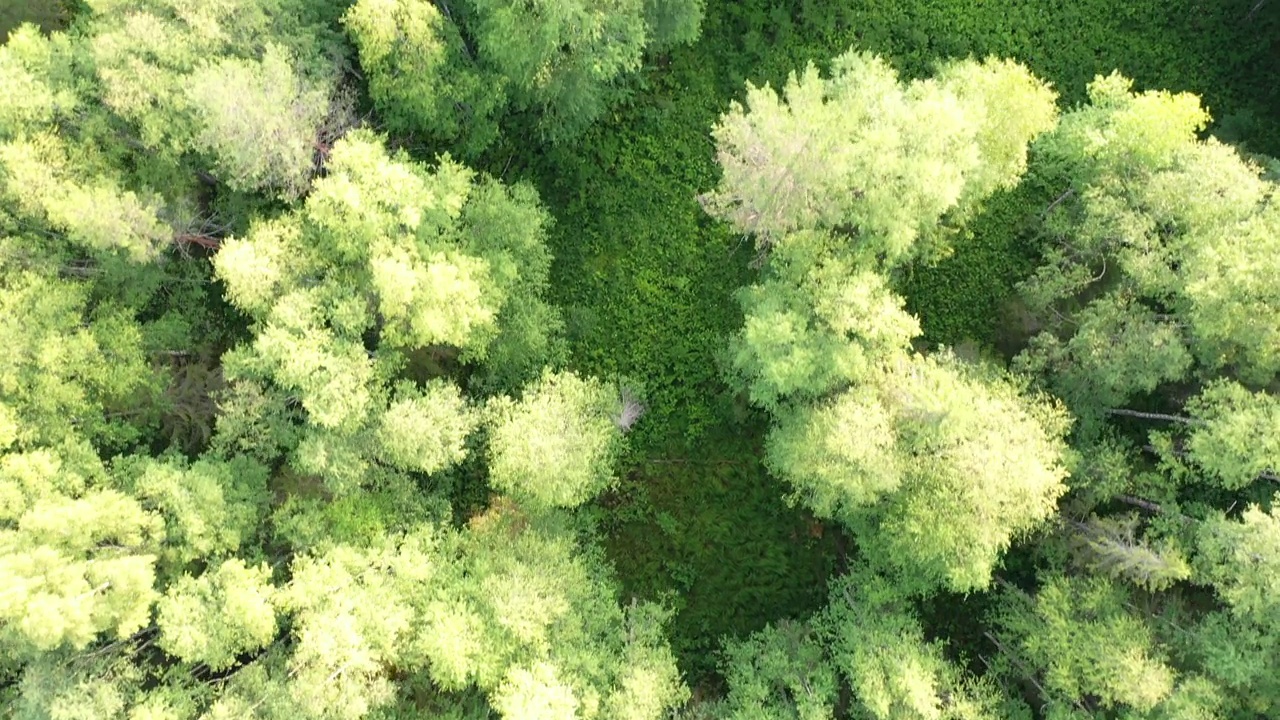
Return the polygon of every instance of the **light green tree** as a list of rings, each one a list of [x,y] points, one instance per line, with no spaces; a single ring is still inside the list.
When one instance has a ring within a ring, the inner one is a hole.
[[[199,130],[193,140],[193,148],[211,157],[213,173],[235,190],[272,189],[285,199],[295,199],[304,193],[310,181],[322,124],[330,110],[332,89],[311,83],[295,69],[286,49],[269,43],[259,61],[246,61],[232,57],[198,67],[186,80],[186,100],[199,120]]]
[[[1153,709],[1172,694],[1177,676],[1146,620],[1132,609],[1122,588],[1103,578],[1073,578],[1053,575],[1042,582],[1033,600],[1011,590],[1007,612],[999,619],[1008,643],[1002,647],[1007,659],[1028,665],[1041,675],[1044,691],[1050,694],[1042,700],[1082,709],[1085,697],[1094,696],[1102,707],[1109,709],[1127,707],[1144,713]]]
[[[560,357],[558,314],[543,298],[551,260],[544,241],[550,218],[530,186],[507,187],[442,157],[431,168],[390,152],[373,133],[355,131],[329,148],[342,50],[330,32],[309,24],[339,3],[90,0],[70,31],[45,38],[26,28],[0,51],[0,457],[0,714],[21,718],[268,719],[422,716],[437,708],[522,718],[568,711],[575,717],[657,720],[689,696],[664,635],[669,612],[646,602],[622,606],[609,568],[586,523],[541,506],[535,514],[499,495],[462,527],[448,500],[459,485],[484,482],[480,463],[459,471],[482,421],[508,432],[502,473],[533,459],[537,483],[571,489],[548,504],[584,502],[612,477],[620,398],[597,381],[557,373],[517,391]],[[214,437],[177,448],[161,426],[176,393],[187,393],[217,416]],[[561,447],[558,457],[532,457],[510,428],[538,429],[542,447]],[[501,422],[481,410],[484,397],[510,394]],[[228,382],[187,389],[176,380],[184,370]],[[550,417],[564,424],[560,438],[537,423]]]
[[[1193,561],[1197,580],[1213,588],[1224,607],[1208,614],[1196,630],[1191,643],[1195,655],[1202,661],[1205,672],[1222,686],[1224,693],[1242,713],[1273,714],[1280,705],[1280,683],[1271,670],[1280,659],[1280,604],[1276,600],[1277,586],[1280,582],[1280,515],[1273,499],[1269,512],[1256,504],[1248,506],[1237,521],[1216,512],[1197,528],[1198,552]]]
[[[1091,103],[1064,116],[1059,127],[1036,144],[1046,167],[1058,168],[1072,184],[1048,212],[1046,262],[1022,288],[1028,303],[1048,327],[1023,355],[1024,366],[1042,373],[1078,410],[1090,412],[1123,404],[1131,397],[1190,375],[1230,371],[1250,383],[1266,384],[1280,368],[1276,347],[1275,287],[1263,280],[1274,254],[1276,213],[1270,200],[1275,188],[1260,166],[1240,156],[1234,148],[1197,136],[1209,119],[1195,95],[1132,91],[1129,80],[1114,74],[1090,84]]]
[[[1075,332],[1065,341],[1050,333],[1043,333],[1033,338],[1027,351],[1019,357],[1018,369],[1052,378],[1052,388],[1081,414],[1096,413],[1102,408],[1121,406],[1134,395],[1151,392],[1162,384],[1184,377],[1194,361],[1175,322],[1161,318],[1157,312],[1132,298],[1117,294],[1099,299],[1081,310],[1073,320]]]
[[[697,40],[703,9],[703,0],[608,0],[602,3],[579,0],[541,0],[531,3],[508,0],[467,0],[456,3],[433,3],[422,0],[361,0],[349,9],[343,20],[369,76],[370,94],[393,131],[421,133],[436,141],[456,141],[463,155],[477,154],[496,139],[498,122],[510,107],[533,112],[542,138],[558,143],[577,136],[624,93],[625,78],[639,68],[645,51],[661,51]]]
[[[0,144],[0,173],[5,197],[24,214],[37,219],[63,235],[73,244],[94,251],[118,251],[134,261],[144,261],[154,257],[172,238],[174,230],[157,217],[162,205],[154,194],[140,194],[122,187],[109,174],[83,177],[84,169],[71,161],[69,148],[58,137],[44,134]]]
[[[78,98],[74,92],[52,81],[55,74],[61,71],[64,57],[69,51],[69,41],[65,35],[56,35],[52,38],[45,38],[36,26],[27,24],[14,29],[0,49],[0,120],[0,137],[8,139],[25,132],[48,127],[54,118],[67,114],[77,106]]]
[[[1200,532],[1197,563],[1200,576],[1214,587],[1234,614],[1259,626],[1274,629],[1280,626],[1280,608],[1275,591],[1280,579],[1280,515],[1275,508],[1268,512],[1256,505],[1250,505],[1239,521],[1232,521],[1220,516],[1207,521]]]
[[[402,377],[422,351],[449,347],[462,362],[485,364],[490,346],[504,348],[489,371],[502,385],[520,381],[547,360],[518,352],[549,349],[558,324],[552,316],[543,327],[521,328],[516,336],[499,330],[500,319],[547,306],[540,297],[549,265],[543,241],[546,217],[527,187],[509,190],[488,179],[474,181],[472,173],[444,157],[435,172],[387,153],[375,136],[357,131],[334,146],[327,171],[299,210],[284,217],[258,223],[246,237],[229,239],[213,262],[232,302],[258,320],[254,341],[224,356],[225,373],[233,381],[254,383],[300,401],[308,428],[290,449],[295,470],[320,477],[334,490],[347,490],[370,481],[375,463],[431,474],[464,459],[464,440],[478,421],[456,390],[440,381],[419,388]],[[370,332],[378,338],[372,349],[365,340]]]
[[[1018,704],[1003,695],[992,681],[969,676],[960,666],[947,660],[944,644],[928,640],[907,595],[903,594],[894,580],[859,565],[832,583],[829,605],[805,624],[788,620],[726,645],[723,666],[729,688],[726,698],[710,715],[732,719],[794,718],[798,720],[819,720],[843,716],[895,720],[988,720],[1020,716]]]
[[[893,69],[877,56],[851,51],[834,59],[830,78],[823,78],[811,63],[801,75],[792,74],[781,95],[769,87],[748,87],[746,105],[734,103],[713,131],[724,176],[716,190],[702,197],[704,208],[739,231],[753,233],[761,246],[776,243],[793,231],[819,228],[838,229],[850,237],[859,257],[891,265],[946,249],[938,233],[938,220],[949,212],[960,219],[997,188],[1014,185],[1024,169],[1027,142],[1054,125],[1054,94],[1019,64],[992,59],[980,64],[969,60],[942,67],[936,78],[902,83]]]
[[[885,278],[842,253],[840,239],[826,232],[798,232],[787,237],[772,248],[766,279],[739,292],[739,300],[745,315],[743,330],[731,339],[729,351],[735,380],[745,387],[752,402],[768,409],[776,410],[789,400],[813,400],[839,390],[869,371],[878,358],[902,351],[920,331],[918,320],[903,309],[904,300],[891,291]]]
[[[479,60],[507,80],[515,106],[535,110],[539,116],[538,126],[544,137],[556,142],[576,136],[622,94],[620,84],[627,74],[639,68],[646,47],[661,49],[696,39],[703,5],[695,0],[607,0],[599,3],[580,0],[540,0],[534,4],[509,0],[466,0],[466,27],[475,39]]]
[[[1273,713],[1280,690],[1267,670],[1280,655],[1275,628],[1265,618],[1268,577],[1270,516],[1258,505],[1280,459],[1273,383],[1277,373],[1275,287],[1262,279],[1274,264],[1275,181],[1266,158],[1250,157],[1202,133],[1210,119],[1196,95],[1134,90],[1130,81],[1115,74],[1098,78],[1089,86],[1090,102],[1063,115],[1058,127],[1036,142],[1033,172],[1066,185],[1043,214],[1044,264],[1020,289],[1044,329],[1015,363],[1041,377],[1081,417],[1077,469],[1084,488],[1067,506],[1087,520],[1062,519],[1076,562],[1097,576],[1047,573],[1035,594],[1035,622],[1017,614],[1026,666],[1012,675],[1040,682],[1039,693],[1063,718],[1107,711],[1146,717],[1231,717]],[[1240,520],[1226,518],[1223,508],[1248,506]],[[1140,510],[1145,517],[1115,513],[1115,503]],[[1049,546],[1039,556],[1050,561],[1065,548]]]
[[[464,155],[478,153],[497,138],[497,121],[506,105],[505,76],[482,69],[460,33],[446,3],[439,6],[424,0],[360,0],[347,11],[343,21],[359,53],[361,65],[368,77],[370,95],[391,131],[421,133],[437,140],[457,141]]]
[[[193,562],[209,563],[219,558],[232,556],[242,548],[255,546],[258,526],[264,515],[269,498],[267,489],[268,469],[247,458],[237,457],[226,462],[203,458],[189,465],[178,461],[160,462],[138,459],[134,463],[124,459],[119,464],[125,468],[121,482],[139,502],[165,519],[165,540],[161,556],[167,570],[177,572]]]
[[[138,430],[127,422],[127,416],[143,410],[161,385],[161,378],[150,369],[144,349],[142,333],[126,308],[89,305],[92,286],[23,271],[0,274],[0,335],[8,350],[0,361],[0,391],[14,427],[14,439],[31,448],[75,438],[123,443],[136,437]]]
[[[856,717],[921,719],[1006,717],[1015,706],[991,683],[970,678],[946,660],[941,645],[927,642],[912,599],[944,591],[969,592],[987,589],[1006,549],[1052,518],[1065,491],[1068,416],[1057,403],[1028,391],[1023,381],[986,365],[961,361],[948,351],[925,357],[911,346],[921,327],[892,289],[892,272],[905,262],[944,254],[954,230],[994,191],[1015,184],[1025,167],[1028,142],[1054,124],[1053,94],[1021,66],[995,60],[946,64],[936,78],[903,84],[882,59],[852,52],[836,59],[829,80],[812,68],[790,80],[782,98],[770,89],[749,87],[747,107],[734,105],[714,131],[724,176],[718,189],[702,198],[704,209],[755,237],[765,262],[763,279],[740,294],[745,326],[730,344],[731,378],[776,421],[766,440],[765,465],[793,488],[793,500],[849,529],[858,549],[858,569],[834,581],[829,606],[812,621],[817,639],[772,630],[730,648],[726,717],[828,717],[837,712],[838,682],[848,683]]]
[[[867,716],[881,720],[987,720],[1005,716],[1002,698],[993,686],[969,677],[946,659],[940,643],[927,641],[920,622],[893,583],[864,569],[858,569],[832,584],[831,600],[820,621],[825,635],[830,639],[833,662],[847,680],[856,702]]]
[[[422,392],[410,384],[402,384],[395,399],[383,414],[376,432],[385,460],[400,469],[432,473],[461,461],[466,455],[465,441],[479,420],[470,409],[456,387],[440,380],[433,380]]]
[[[1188,401],[1186,408],[1192,419],[1187,425],[1186,454],[1200,469],[1228,489],[1242,488],[1261,478],[1275,479],[1280,467],[1280,398],[1265,392],[1251,392],[1237,383],[1228,381],[1219,381],[1209,385],[1198,395]]]
[[[456,693],[474,686],[487,695],[494,710],[510,718],[547,716],[657,718],[687,696],[661,634],[663,613],[645,605],[621,609],[597,559],[582,552],[563,516],[529,517],[513,505],[498,503],[476,518],[464,532],[421,526],[406,534],[380,538],[370,547],[335,546],[324,553],[300,559],[281,602],[292,613],[298,645],[289,659],[291,699],[307,717],[359,717],[393,701],[394,687],[387,668],[427,674],[440,692]]]
[[[573,720],[578,717],[578,701],[572,690],[560,681],[554,667],[542,661],[529,668],[513,668],[496,692],[493,703],[496,710],[505,718],[529,718],[539,720]]]
[[[709,212],[754,235],[767,260],[763,280],[742,292],[744,329],[731,340],[729,356],[734,380],[778,422],[767,441],[766,464],[795,488],[794,499],[854,530],[862,551],[883,567],[901,570],[913,592],[985,588],[1001,555],[1012,542],[1049,518],[1063,492],[1066,416],[1058,406],[1024,393],[1014,379],[943,354],[927,359],[910,348],[921,328],[892,291],[886,274],[901,263],[947,250],[943,222],[959,223],[993,192],[1016,182],[1025,167],[1027,143],[1054,124],[1053,94],[1020,65],[994,60],[945,64],[934,79],[902,84],[888,64],[875,56],[851,52],[836,58],[829,80],[810,67],[802,77],[792,77],[782,98],[768,88],[748,88],[748,106],[733,105],[714,131],[724,176],[718,189],[702,199]]]
[[[278,627],[274,602],[277,593],[266,566],[250,567],[239,559],[230,559],[196,577],[184,576],[169,586],[157,604],[156,624],[160,631],[159,646],[169,654],[189,663],[201,663],[214,670],[223,670],[236,664],[238,655],[264,647],[276,639]]]
[[[540,381],[527,387],[518,402],[503,397],[491,402],[489,410],[493,417],[489,438],[489,480],[495,488],[535,507],[572,507],[586,502],[608,486],[612,479],[612,466],[621,445],[621,431],[614,423],[623,406],[618,392],[593,379],[583,379],[573,373],[545,374]]]
[[[337,89],[336,46],[315,43],[325,35],[313,27],[290,27],[294,19],[310,15],[294,2],[271,0],[244,3],[216,2],[197,5],[179,0],[94,0],[78,24],[95,72],[100,102],[131,125],[142,148],[178,163],[193,152],[207,156],[214,175],[234,190],[270,192],[289,200],[300,196],[312,174],[314,150]]]
[[[1068,521],[1075,541],[1075,552],[1084,565],[1097,573],[1128,581],[1151,592],[1166,590],[1191,576],[1191,568],[1180,548],[1163,537],[1152,540],[1139,535],[1140,517],[1131,513],[1126,515],[1092,517],[1082,522]]]
[[[466,0],[480,58],[509,81],[513,98],[519,105],[539,110],[539,126],[548,138],[557,139],[574,136],[604,111],[617,94],[616,81],[639,67],[646,40],[645,7],[642,0],[607,0],[603,2],[585,2],[581,0],[549,0],[532,4],[507,0]]]
[[[37,501],[18,518],[17,529],[0,531],[0,575],[9,589],[1,613],[5,620],[5,645],[15,654],[66,648],[82,649],[103,634],[123,638],[148,625],[150,607],[154,599],[155,555],[147,552],[164,525],[121,493],[103,489],[77,498],[59,497]]]
[[[1066,491],[1063,442],[1068,423],[1061,409],[1043,400],[1023,395],[1014,381],[944,356],[894,359],[828,405],[800,409],[784,417],[768,441],[767,461],[774,472],[794,485],[797,498],[823,516],[836,518],[856,531],[861,549],[876,562],[902,569],[905,584],[924,592],[938,586],[964,592],[986,587],[999,558],[1015,538],[1024,535],[1054,515],[1057,499]]]
[[[808,624],[791,621],[783,621],[755,633],[744,640],[726,642],[722,665],[729,689],[719,716],[736,720],[763,718],[783,718],[798,720],[822,720],[833,717],[839,690],[839,677],[826,649]]]

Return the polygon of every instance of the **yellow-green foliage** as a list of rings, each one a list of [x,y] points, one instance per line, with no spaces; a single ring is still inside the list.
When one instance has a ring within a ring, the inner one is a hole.
[[[1158,647],[1152,630],[1136,612],[1127,605],[1122,590],[1105,579],[1073,579],[1054,577],[1048,579],[1036,593],[1033,609],[1009,619],[1006,625],[1019,634],[1020,653],[1043,674],[1046,687],[1053,694],[1050,698],[1066,704],[1077,703],[1086,696],[1096,696],[1103,707],[1127,706],[1139,711],[1150,711],[1172,692],[1176,675]]]
[[[760,0],[85,0],[64,35],[21,29],[0,52],[0,716],[150,720],[695,717],[1201,720],[1273,716],[1280,700],[1274,593],[1276,323],[1274,163],[1247,151],[1280,147],[1271,75],[1277,7],[1252,0],[779,2]],[[1031,367],[1090,422],[1065,451],[1066,415],[1003,372],[937,350],[970,339],[960,356],[1014,354],[1038,331]],[[171,405],[201,408],[217,431],[179,445],[170,440]],[[759,247],[739,234],[762,208],[779,220]],[[710,131],[724,115],[720,138],[737,142],[722,173]],[[1022,303],[1009,296],[1039,266],[1049,267]],[[708,218],[695,198],[712,201],[737,227]],[[644,404],[640,422],[617,415],[624,400]]]
[[[368,75],[370,96],[392,130],[421,133],[446,141],[454,141],[463,153],[480,151],[496,139],[497,117],[506,105],[505,77],[481,69],[466,47],[457,25],[434,4],[423,0],[361,0],[350,7],[342,20],[359,52],[362,66]]]
[[[753,233],[762,247],[778,242],[788,233],[804,229],[839,228],[861,256],[891,267],[916,257],[947,253],[947,245],[927,239],[937,234],[936,223],[949,212],[961,219],[996,189],[1014,186],[1024,170],[1027,143],[1052,126],[1056,115],[1053,93],[1019,64],[992,59],[980,64],[968,61],[943,66],[934,79],[901,83],[895,71],[879,56],[850,51],[831,60],[831,78],[823,78],[811,62],[802,74],[790,76],[781,96],[769,87],[748,86],[746,107],[735,102],[713,130],[723,178],[717,189],[703,197],[709,212],[742,232]]]
[[[492,428],[489,433],[489,463],[490,481],[494,487],[536,507],[574,507],[589,500],[610,484],[613,477],[613,463],[620,449],[621,431],[615,424],[622,407],[618,392],[593,379],[584,379],[572,373],[545,374],[541,380],[526,387],[518,402],[503,397],[490,402]]]

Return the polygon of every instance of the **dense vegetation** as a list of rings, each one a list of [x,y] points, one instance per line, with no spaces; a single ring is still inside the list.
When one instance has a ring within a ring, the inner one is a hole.
[[[1280,9],[1257,0],[1104,2],[589,0],[0,0],[0,393],[0,715],[17,718],[388,718],[1257,718],[1280,712],[1280,243],[1279,100],[1272,79]]]

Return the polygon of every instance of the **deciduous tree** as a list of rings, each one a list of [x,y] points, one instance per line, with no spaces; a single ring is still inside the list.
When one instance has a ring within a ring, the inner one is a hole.
[[[490,346],[509,347],[512,336],[499,331],[499,320],[523,312],[514,306],[546,307],[540,295],[549,265],[543,240],[546,217],[528,188],[509,190],[488,179],[473,180],[473,173],[445,158],[434,172],[388,153],[374,135],[357,131],[334,146],[327,170],[299,211],[256,225],[246,237],[228,239],[214,262],[227,287],[230,300],[258,320],[255,341],[223,359],[228,377],[237,382],[254,381],[299,400],[310,428],[292,449],[295,469],[322,477],[335,489],[349,489],[367,482],[376,462],[411,471],[434,473],[460,461],[466,454],[463,441],[477,422],[457,390],[437,381],[420,390],[411,383],[392,384],[418,351],[451,346],[463,362],[485,363]],[[505,351],[491,372],[505,383],[518,382],[550,358]],[[521,328],[515,343],[532,351],[548,348],[558,325],[552,316],[544,327]]]
[[[506,105],[505,76],[483,68],[463,38],[447,4],[439,5],[423,0],[360,0],[347,11],[343,21],[359,52],[361,64],[368,77],[370,94],[391,131],[419,133],[440,141],[456,141],[464,154],[479,152],[497,137],[497,122]]]
[[[949,213],[961,218],[997,188],[1014,185],[1024,168],[1027,143],[1054,124],[1054,94],[1020,65],[992,59],[980,64],[968,60],[944,67],[936,78],[902,83],[887,62],[877,56],[851,51],[834,59],[830,78],[823,78],[811,63],[801,75],[792,74],[781,94],[769,87],[748,86],[746,105],[734,103],[713,131],[724,176],[718,188],[702,198],[705,208],[740,231],[753,233],[760,244],[769,245],[800,229],[843,229],[859,257],[892,265],[946,249],[938,240],[938,220]]]
[[[494,417],[489,435],[489,459],[490,481],[496,488],[536,507],[574,507],[590,499],[606,487],[612,479],[612,465],[621,445],[621,434],[613,419],[621,409],[620,395],[596,380],[585,380],[572,373],[547,374],[538,382],[527,386],[519,401],[502,398],[491,402],[489,410]]]

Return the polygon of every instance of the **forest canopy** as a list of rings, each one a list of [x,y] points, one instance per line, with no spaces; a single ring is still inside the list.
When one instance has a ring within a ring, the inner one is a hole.
[[[0,424],[0,717],[28,720],[342,720],[475,719],[1245,720],[1280,715],[1280,161],[1280,107],[1272,83],[1280,9],[1265,2],[1081,2],[1069,9],[1009,2],[779,3],[702,0],[53,0],[0,11]]]

